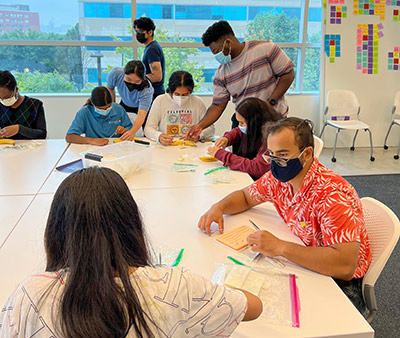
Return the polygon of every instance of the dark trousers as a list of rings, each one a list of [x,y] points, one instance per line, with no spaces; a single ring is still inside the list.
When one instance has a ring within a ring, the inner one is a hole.
[[[365,316],[367,312],[366,306],[363,298],[362,291],[362,278],[353,278],[352,280],[348,281],[338,280],[340,279],[333,279],[358,310],[361,314]]]

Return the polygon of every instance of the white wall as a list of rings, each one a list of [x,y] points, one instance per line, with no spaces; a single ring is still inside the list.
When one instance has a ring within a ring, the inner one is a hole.
[[[43,101],[46,115],[48,134],[48,138],[64,138],[67,131],[76,113],[82,106],[85,102],[88,96],[77,95],[49,96],[42,96],[37,94],[33,96]],[[286,96],[290,107],[289,115],[303,118],[307,118],[313,121],[315,125],[316,134],[319,134],[320,128],[319,124],[323,116],[319,114],[319,96],[315,94],[292,94]],[[372,123],[371,126],[375,146],[382,146],[384,137],[390,121],[390,116],[389,109],[392,103],[388,102],[382,105],[382,109],[386,110],[382,113],[382,117],[379,124]],[[221,135],[231,128],[231,116],[234,112],[234,105],[229,103],[227,109],[216,123],[216,134]],[[333,141],[334,129],[327,127],[324,137],[327,147],[332,147]],[[389,140],[389,145],[396,146],[400,135],[400,128],[394,127]],[[350,146],[352,134],[348,134],[348,140],[346,140],[346,132],[343,131],[338,143],[339,147],[346,147]],[[366,135],[362,132],[357,143],[360,146],[368,146],[368,140]],[[207,106],[212,103],[212,96],[202,96]],[[374,120],[374,115],[369,118]]]

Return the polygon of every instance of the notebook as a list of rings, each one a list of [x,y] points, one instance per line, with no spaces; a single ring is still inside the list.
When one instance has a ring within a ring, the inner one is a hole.
[[[236,251],[243,249],[248,246],[247,239],[247,237],[251,234],[255,232],[255,230],[245,225],[243,225],[222,234],[215,239],[222,244]]]

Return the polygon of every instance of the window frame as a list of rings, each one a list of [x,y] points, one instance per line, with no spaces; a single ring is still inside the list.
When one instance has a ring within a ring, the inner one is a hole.
[[[294,43],[275,43],[281,48],[292,48],[298,50],[298,54],[297,67],[295,77],[295,88],[289,93],[308,93],[319,92],[319,90],[303,92],[304,71],[304,67],[307,49],[312,48],[316,48],[321,49],[322,37],[320,43],[311,43],[307,42],[308,21],[310,0],[301,0],[301,9],[299,33],[301,41]],[[42,40],[0,40],[0,46],[52,46],[75,47],[131,47],[134,59],[138,57],[138,48],[144,47],[136,41],[134,31],[132,31],[132,41],[94,41]],[[203,44],[199,42],[186,43],[172,42],[158,42],[164,48],[204,48]],[[131,18],[136,18],[136,0],[131,0]],[[172,20],[175,20],[175,10],[172,11]],[[172,4],[173,8],[179,5]],[[323,19],[322,12],[321,14],[321,22]],[[321,13],[323,9],[321,5]],[[321,37],[323,32],[321,31]]]

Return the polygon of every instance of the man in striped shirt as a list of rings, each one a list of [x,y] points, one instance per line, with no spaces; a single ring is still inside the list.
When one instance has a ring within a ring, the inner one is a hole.
[[[294,79],[293,64],[283,50],[270,41],[246,41],[241,43],[235,36],[231,27],[227,21],[218,21],[208,28],[202,37],[203,44],[208,47],[215,56],[217,61],[221,63],[215,74],[214,83],[213,101],[206,114],[201,121],[190,129],[186,137],[190,139],[197,140],[202,130],[217,121],[225,109],[231,98],[236,107],[243,99],[250,97],[256,97],[266,102],[269,109],[277,112],[286,118],[288,111],[288,106],[284,96]],[[232,121],[232,128],[236,127],[238,124],[233,114]]]

